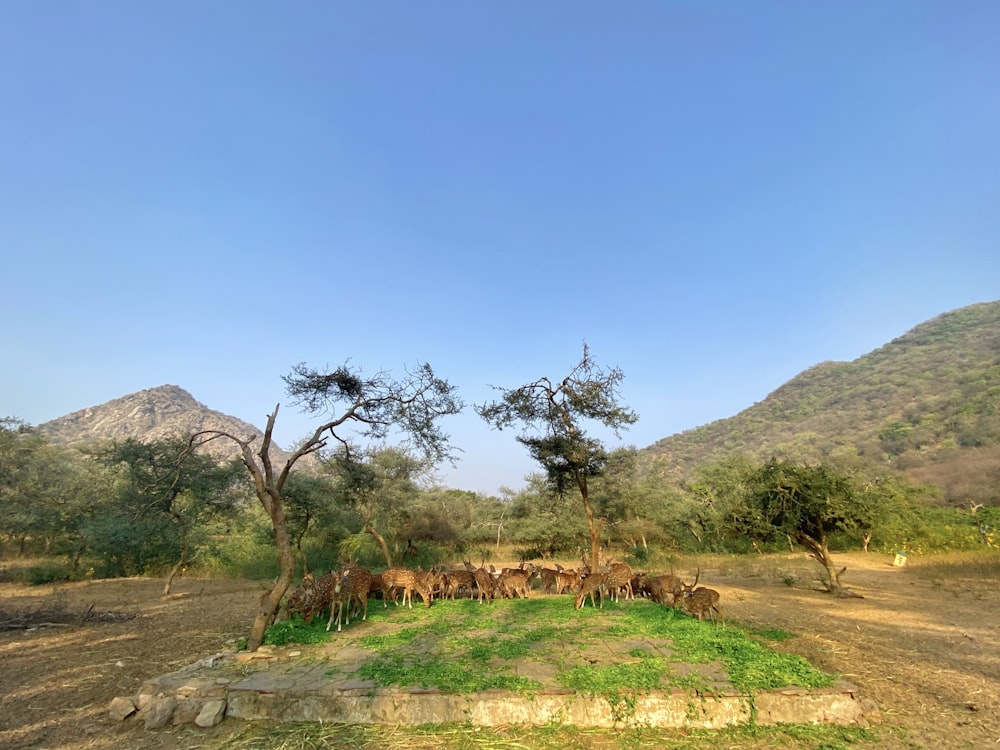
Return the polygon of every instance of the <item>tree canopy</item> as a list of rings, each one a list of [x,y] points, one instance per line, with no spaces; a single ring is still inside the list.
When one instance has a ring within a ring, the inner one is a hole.
[[[595,567],[599,564],[603,517],[598,518],[590,498],[589,479],[602,474],[609,456],[602,442],[586,433],[585,426],[596,422],[612,430],[616,436],[639,418],[632,410],[620,404],[619,386],[625,374],[618,368],[603,369],[591,356],[585,343],[582,358],[563,379],[558,380],[542,377],[530,383],[512,389],[496,388],[502,395],[500,399],[476,406],[477,414],[497,430],[520,423],[524,431],[516,438],[543,468],[553,490],[561,495],[574,485],[581,497],[591,542],[591,558]]]

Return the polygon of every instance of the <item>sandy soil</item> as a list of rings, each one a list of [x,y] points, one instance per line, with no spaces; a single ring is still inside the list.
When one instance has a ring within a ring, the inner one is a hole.
[[[839,673],[859,687],[862,696],[875,702],[881,713],[878,748],[1000,748],[1000,584],[974,574],[962,578],[944,566],[895,568],[885,555],[839,555],[837,561],[849,568],[844,580],[865,598],[835,599],[812,588],[818,566],[798,555],[764,561],[747,557],[702,568],[702,583],[721,591],[726,621],[764,628],[782,628],[799,636],[783,642],[780,648],[802,655],[824,670]],[[262,585],[241,581],[179,579],[169,598],[161,598],[162,580],[126,579],[35,587],[0,584],[0,612],[71,612],[74,622],[0,631],[0,746],[9,750],[46,748],[52,750],[143,748],[165,750],[212,747],[243,727],[231,719],[208,731],[184,726],[146,732],[138,721],[112,722],[107,711],[113,697],[134,695],[145,679],[181,668],[208,655],[231,649],[248,632]]]

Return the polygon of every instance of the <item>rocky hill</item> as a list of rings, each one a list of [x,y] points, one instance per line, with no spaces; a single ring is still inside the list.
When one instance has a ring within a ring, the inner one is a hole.
[[[763,461],[772,456],[809,461],[837,461],[899,471],[917,483],[931,483],[940,487],[942,501],[963,505],[970,501],[1000,504],[1000,301],[973,305],[940,315],[876,350],[851,362],[825,362],[814,366],[777,389],[764,400],[734,416],[665,438],[644,450],[647,460],[658,459],[684,480],[700,464],[738,452]]]
[[[222,430],[243,438],[262,437],[262,430],[237,418],[210,409],[193,398],[190,393],[175,385],[164,385],[124,396],[93,407],[83,409],[39,425],[36,429],[56,443],[71,445],[88,444],[131,439],[147,442],[182,435],[190,435],[202,430],[211,429]],[[225,458],[239,456],[238,450],[231,441],[218,440],[208,444],[207,448],[212,454]]]

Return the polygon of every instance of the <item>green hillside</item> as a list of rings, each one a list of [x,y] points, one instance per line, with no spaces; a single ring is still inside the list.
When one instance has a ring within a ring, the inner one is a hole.
[[[973,305],[940,315],[876,350],[851,362],[826,362],[813,366],[740,414],[660,440],[643,452],[668,458],[683,478],[698,465],[738,451],[762,460],[774,456],[800,460],[875,464],[897,470],[917,482],[938,484],[943,502],[962,505],[971,501],[1000,504],[1000,301]]]

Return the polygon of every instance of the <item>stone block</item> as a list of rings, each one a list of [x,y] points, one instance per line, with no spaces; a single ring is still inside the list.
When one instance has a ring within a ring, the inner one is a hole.
[[[137,709],[134,701],[130,698],[121,697],[117,697],[112,700],[110,707],[110,715],[113,720],[122,721],[135,713]]]
[[[226,708],[226,701],[222,699],[214,699],[206,701],[195,721],[196,726],[205,728],[214,726],[220,723],[224,719]]]
[[[146,712],[144,723],[146,729],[156,729],[164,727],[172,718],[177,702],[173,696],[167,696],[153,701]]]

